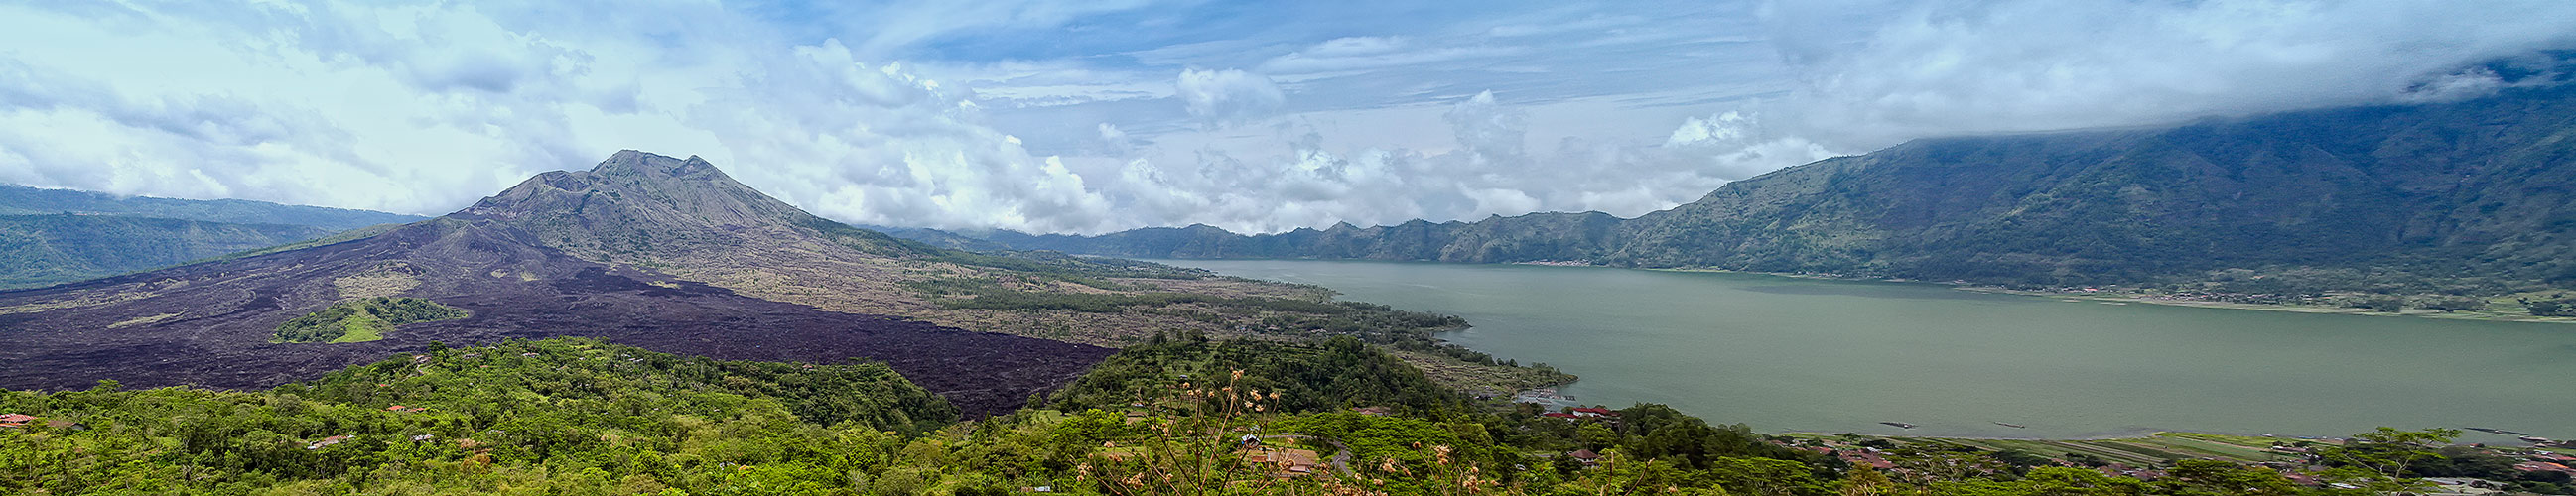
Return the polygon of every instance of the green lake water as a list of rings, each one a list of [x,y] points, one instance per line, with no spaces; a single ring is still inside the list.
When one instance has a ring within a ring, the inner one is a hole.
[[[1935,285],[1811,280],[1751,274],[1697,273],[1582,267],[1283,260],[1180,260],[1162,262],[1209,269],[1223,274],[1320,285],[1342,292],[1342,298],[1466,317],[1475,327],[1443,336],[1452,342],[1525,363],[1546,362],[1583,378],[1562,391],[1587,404],[1666,403],[1714,422],[1751,424],[1757,430],[1968,436],[2074,438],[2175,430],[2290,436],[2341,436],[2378,427],[2490,427],[2567,440],[2576,432],[2576,325],[2488,322],[2064,301],[2056,298],[1966,292]],[[2469,431],[2462,442],[2512,442],[2508,438]],[[1883,420],[1918,424],[1912,431],[1879,424]]]

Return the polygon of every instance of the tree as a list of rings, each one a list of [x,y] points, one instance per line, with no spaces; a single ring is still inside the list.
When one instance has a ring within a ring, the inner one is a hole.
[[[1894,496],[1902,494],[1914,494],[1915,492],[1897,483],[1870,467],[1860,465],[1847,474],[1840,491],[1840,496]]]
[[[2448,444],[2460,434],[2459,429],[2431,428],[2421,431],[2408,431],[2387,427],[2381,427],[2374,431],[2356,434],[2343,446],[2323,448],[2317,452],[2327,463],[2368,471],[2364,473],[2346,473],[2365,477],[2368,486],[2388,490],[2406,490],[2420,486],[2422,482],[2411,478],[2410,468],[2426,462],[2443,459],[2437,449]]]
[[[2484,310],[2488,308],[2487,301],[2481,298],[2466,296],[2438,296],[2421,299],[2417,304],[2423,308],[2447,312]]]
[[[2539,316],[2553,316],[2557,317],[2576,316],[2576,305],[2571,305],[2571,302],[2563,298],[2536,299],[2526,298],[2520,298],[2519,302],[2524,305],[2530,315]]]
[[[2181,460],[2169,472],[2170,477],[2154,482],[2159,494],[2171,494],[2179,496],[2264,495],[2288,495],[2300,492],[2300,488],[2292,481],[2275,472],[2253,469],[2226,462],[2206,460]]]

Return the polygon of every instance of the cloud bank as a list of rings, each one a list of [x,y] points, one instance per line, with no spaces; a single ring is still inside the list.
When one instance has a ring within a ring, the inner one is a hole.
[[[1801,82],[1794,104],[1809,125],[1870,145],[1931,135],[2054,130],[2167,123],[2201,117],[2470,96],[2492,89],[2493,76],[2479,77],[2478,64],[2576,46],[2576,4],[2549,1],[2453,2],[2357,2],[2236,0],[2077,2],[2010,0],[1997,2],[1783,2],[1772,5],[1769,21],[1784,60],[1799,70]],[[1850,12],[1883,12],[1859,37],[1836,38],[1852,24]]]
[[[2477,3],[2253,1],[1734,1],[1590,5],[1505,1],[1477,10],[1409,2],[1321,5],[1219,5],[1190,2],[726,3],[686,0],[603,3],[438,2],[290,1],[0,3],[0,181],[182,198],[237,198],[426,214],[445,213],[543,170],[585,168],[619,148],[708,157],[746,183],[824,216],[858,223],[1084,233],[1199,222],[1248,232],[1589,209],[1630,216],[1696,199],[1726,182],[1814,160],[1932,136],[2161,124],[2197,118],[2338,105],[2450,101],[2561,80],[2576,31],[2576,3],[2550,0]]]

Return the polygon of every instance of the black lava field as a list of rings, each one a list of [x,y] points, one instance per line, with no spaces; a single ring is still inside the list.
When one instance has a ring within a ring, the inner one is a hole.
[[[855,358],[882,361],[973,416],[1009,411],[1032,393],[1054,389],[1080,375],[1114,350],[1091,346],[955,329],[896,317],[825,312],[801,305],[758,299],[632,267],[615,267],[577,259],[533,243],[525,232],[499,225],[442,219],[355,241],[37,289],[0,292],[0,322],[0,389],[81,389],[110,378],[129,388],[186,385],[219,388],[265,388],[423,348],[433,341],[464,346],[513,338],[588,336],[662,352],[728,359],[829,363]],[[403,274],[420,283],[406,294],[469,310],[471,318],[406,325],[371,343],[269,343],[274,328],[288,319],[326,307],[341,296],[335,279],[359,274]]]

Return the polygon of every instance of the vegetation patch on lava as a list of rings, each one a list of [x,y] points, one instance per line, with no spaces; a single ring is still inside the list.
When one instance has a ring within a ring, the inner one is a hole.
[[[321,310],[291,319],[277,328],[274,341],[290,343],[319,342],[345,343],[379,340],[396,326],[415,323],[469,318],[470,312],[419,298],[382,296],[340,302]]]

